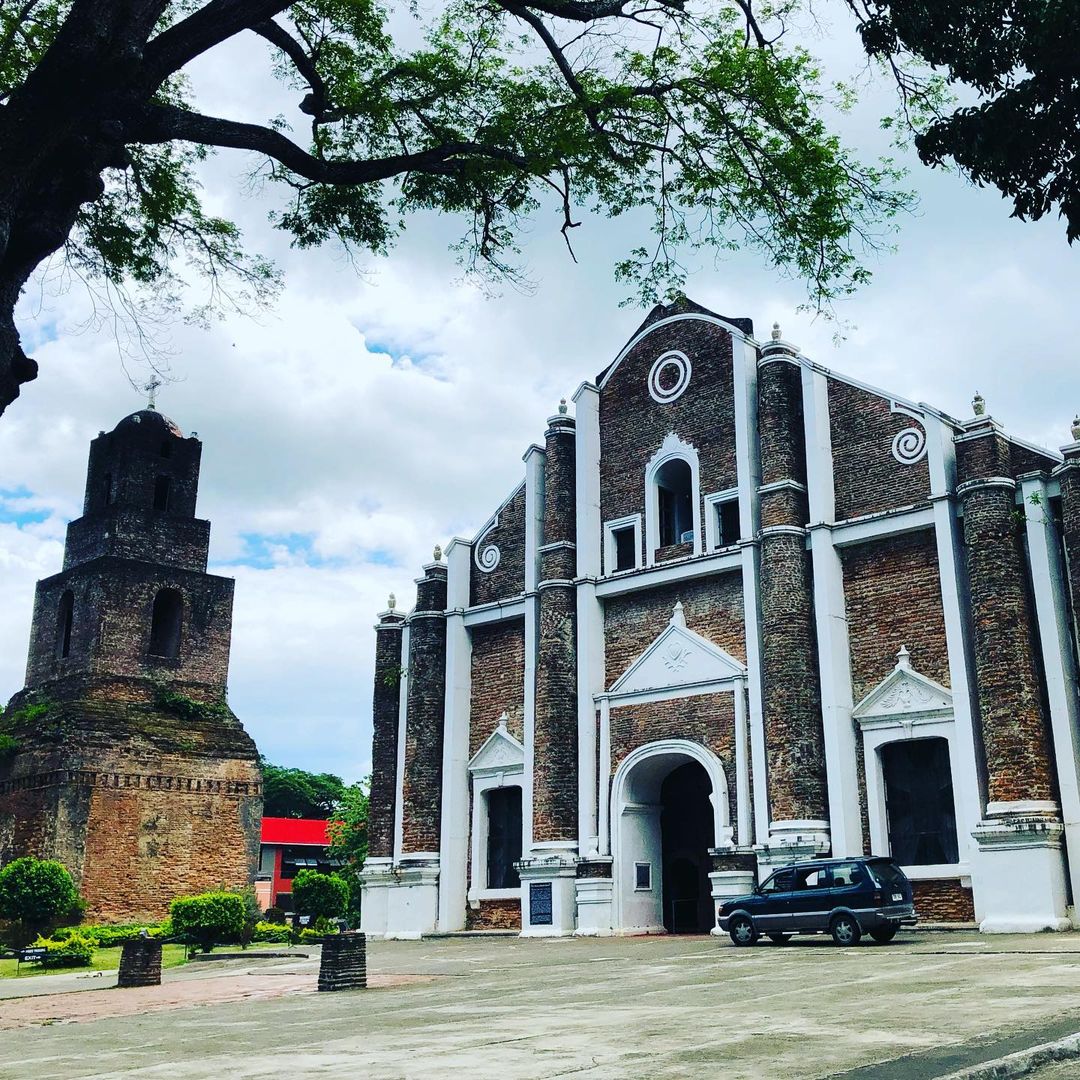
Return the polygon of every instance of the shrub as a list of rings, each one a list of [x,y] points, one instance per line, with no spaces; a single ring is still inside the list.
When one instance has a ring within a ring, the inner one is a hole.
[[[91,964],[98,942],[93,936],[78,931],[71,934],[63,941],[50,940],[40,937],[33,942],[33,947],[44,947],[48,952],[41,963],[44,968],[56,968],[86,966]]]
[[[293,903],[298,912],[316,917],[331,918],[343,915],[348,905],[349,895],[348,884],[341,878],[308,870],[299,871],[293,881],[292,890]]]
[[[291,944],[293,940],[292,929],[285,925],[268,921],[261,921],[256,924],[254,931],[253,941],[265,943]]]
[[[305,927],[299,933],[298,938],[299,944],[317,944],[321,943],[326,935],[315,928],[309,927]]]
[[[218,891],[174,899],[169,907],[174,937],[189,944],[201,947],[204,952],[209,952],[215,943],[236,941],[244,931],[246,909],[243,897],[236,893]]]
[[[110,925],[89,925],[73,927],[63,927],[56,930],[50,935],[51,940],[61,942],[69,939],[72,935],[81,934],[87,935],[96,939],[100,948],[122,946],[125,942],[140,937],[144,929],[152,939],[166,936],[162,925],[151,923],[140,924]]]
[[[284,925],[286,921],[285,911],[281,908],[276,906],[272,906],[265,910],[264,917],[265,921],[273,924]]]
[[[21,856],[0,869],[0,919],[19,922],[35,933],[39,933],[61,921],[81,914],[85,907],[81,900],[68,870],[60,862]]]

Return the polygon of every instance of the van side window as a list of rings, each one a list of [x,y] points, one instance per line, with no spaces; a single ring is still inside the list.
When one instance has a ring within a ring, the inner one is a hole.
[[[832,884],[834,888],[842,888],[851,886],[864,885],[867,881],[867,876],[861,864],[852,862],[837,864],[832,867]]]
[[[809,890],[829,887],[827,868],[820,867],[816,868],[803,868],[796,871],[794,888],[798,890]]]

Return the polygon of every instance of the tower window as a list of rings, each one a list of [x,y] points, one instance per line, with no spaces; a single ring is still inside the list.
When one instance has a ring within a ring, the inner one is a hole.
[[[520,877],[514,865],[522,856],[522,788],[515,786],[509,786],[488,791],[486,795],[488,814],[487,866],[488,872],[487,888],[492,889],[520,888]]]
[[[181,593],[175,589],[167,588],[159,591],[154,601],[149,651],[151,655],[166,658],[178,658],[180,648],[183,604]]]
[[[739,506],[738,499],[720,502],[715,505],[716,519],[716,547],[725,547],[736,543],[740,538]]]
[[[170,507],[171,489],[171,478],[167,476],[157,476],[155,483],[153,509],[156,511],[168,511]]]
[[[57,658],[65,658],[69,656],[70,652],[73,624],[73,610],[74,598],[71,590],[66,590],[61,596],[58,613],[56,648]]]
[[[952,864],[958,861],[958,848],[948,742],[943,737],[891,742],[880,749],[885,787],[890,853],[902,865]]]
[[[659,516],[659,542],[661,547],[687,542],[694,542],[692,483],[692,472],[689,463],[679,457],[662,464],[656,475]]]
[[[111,473],[105,473],[103,480],[103,498],[105,507],[111,505],[113,501],[113,483]]]
[[[612,534],[615,550],[615,571],[634,569],[636,565],[636,531],[633,525],[613,530]]]

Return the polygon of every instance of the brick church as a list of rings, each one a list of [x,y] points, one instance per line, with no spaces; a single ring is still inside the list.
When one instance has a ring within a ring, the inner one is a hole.
[[[68,526],[62,571],[37,583],[25,686],[0,717],[0,732],[14,741],[14,751],[0,756],[0,865],[21,854],[58,859],[72,872],[93,921],[118,922],[162,918],[174,896],[251,883],[258,863],[262,795],[256,747],[226,703],[234,581],[207,573],[210,523],[195,516],[202,444],[151,407],[129,416],[91,443],[83,515]]]
[[[1010,436],[977,399],[964,422],[820,367],[774,332],[759,342],[750,324],[683,302],[654,310],[615,359],[550,419],[542,442],[524,451],[524,478],[472,539],[456,539],[423,570],[413,611],[381,613],[377,628],[369,859],[364,874],[363,926],[369,933],[407,937],[441,929],[515,927],[528,936],[710,930],[718,903],[783,864],[816,856],[892,855],[912,878],[922,921],[977,922],[986,932],[1069,928],[1080,883],[1080,757],[1077,696],[1076,612],[1080,605],[1080,421],[1060,454]]]

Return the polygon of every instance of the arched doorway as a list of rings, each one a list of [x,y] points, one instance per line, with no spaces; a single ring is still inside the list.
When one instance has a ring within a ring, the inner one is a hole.
[[[667,740],[635,749],[617,768],[612,789],[612,835],[616,901],[615,928],[632,932],[708,932],[713,925],[708,848],[715,846],[717,835],[730,834],[726,777],[719,761],[706,747],[688,740]]]
[[[663,922],[665,929],[672,933],[708,932],[714,924],[709,873],[711,866],[709,849],[715,846],[713,811],[711,802],[712,786],[704,767],[698,762],[690,761],[674,768],[662,782],[660,823],[662,872]]]

